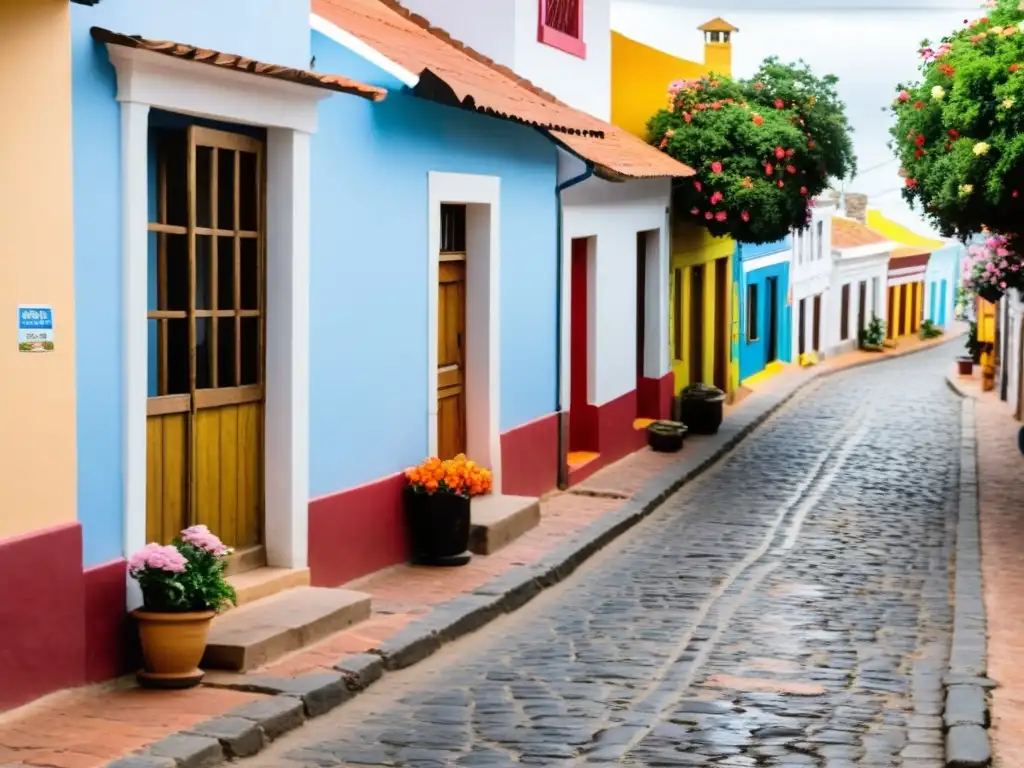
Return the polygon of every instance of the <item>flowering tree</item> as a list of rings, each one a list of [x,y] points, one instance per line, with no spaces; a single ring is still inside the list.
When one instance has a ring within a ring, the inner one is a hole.
[[[835,92],[835,77],[817,78],[805,64],[783,65],[773,58],[767,59],[753,78],[739,81],[715,74],[698,80],[679,80],[669,86],[669,107],[658,112],[648,123],[649,141],[697,171],[697,176],[680,184],[675,190],[674,204],[715,236],[730,236],[740,242],[759,243],[774,241],[807,224],[812,199],[826,189],[830,177],[841,178],[854,171],[855,164],[844,107]]]
[[[969,247],[970,260],[965,260],[961,277],[961,292],[968,297],[979,296],[988,301],[997,301],[1003,294],[1007,288],[1021,285],[1022,274],[1022,258],[1008,247],[1008,240],[1004,235],[989,236],[982,245],[973,245]]]
[[[974,21],[965,20],[963,27],[934,45],[923,41],[920,81],[900,84],[891,108],[897,120],[892,128],[893,147],[902,165],[901,175],[905,177],[903,196],[911,204],[919,204],[930,221],[945,235],[966,238],[986,229],[1007,234],[1011,244],[1024,228],[1024,56],[1024,38],[1017,26],[1024,18],[1024,4],[1018,0],[990,0],[988,15]]]

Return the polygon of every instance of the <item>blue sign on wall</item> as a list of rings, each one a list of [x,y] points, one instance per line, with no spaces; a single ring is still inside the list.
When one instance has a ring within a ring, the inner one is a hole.
[[[18,335],[19,351],[38,352],[52,351],[54,346],[53,312],[51,306],[39,305],[21,305],[17,307],[18,319]]]

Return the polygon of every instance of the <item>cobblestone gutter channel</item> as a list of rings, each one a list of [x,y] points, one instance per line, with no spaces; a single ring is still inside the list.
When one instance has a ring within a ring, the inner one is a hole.
[[[979,521],[977,449],[977,435],[975,421],[975,402],[960,389],[952,379],[947,379],[951,389],[961,397],[961,432],[960,455],[959,510],[956,534],[955,572],[953,590],[955,604],[953,632],[948,672],[944,682],[946,689],[944,724],[946,728],[946,763],[949,768],[979,768],[991,763],[991,747],[988,733],[989,721],[988,691],[996,685],[987,676],[987,647],[986,615],[983,593]]]
[[[567,578],[590,556],[652,513],[673,493],[707,469],[807,385],[848,368],[805,372],[790,385],[750,398],[734,410],[716,439],[688,444],[679,462],[650,482],[622,506],[574,536],[537,563],[511,571],[475,591],[453,599],[368,653],[340,658],[333,671],[290,678],[250,677],[231,688],[269,694],[267,699],[251,703],[151,745],[145,751],[110,763],[108,768],[205,768],[227,760],[253,756],[275,739],[346,702],[391,671],[406,668],[434,654],[441,646],[476,630],[505,613],[519,609],[544,590]],[[957,521],[954,590],[957,603],[949,667],[945,679],[946,765],[967,768],[987,765],[991,760],[987,734],[986,691],[994,684],[985,678],[985,608],[982,603],[978,527],[976,444],[972,400],[962,401],[959,517]],[[778,535],[768,542],[773,550],[786,550],[795,538],[787,529],[799,530],[802,502],[780,524]],[[734,586],[742,592],[744,580],[764,578],[755,564]]]

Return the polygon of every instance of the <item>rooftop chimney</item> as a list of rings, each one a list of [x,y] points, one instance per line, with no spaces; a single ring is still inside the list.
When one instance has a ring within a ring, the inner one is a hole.
[[[856,193],[846,193],[844,196],[844,212],[846,216],[862,224],[866,224],[866,213],[868,201],[867,195]]]

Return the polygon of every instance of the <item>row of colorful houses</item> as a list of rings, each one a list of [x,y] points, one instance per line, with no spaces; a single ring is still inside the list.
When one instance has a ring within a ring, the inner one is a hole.
[[[810,228],[772,246],[745,247],[672,222],[671,183],[693,172],[640,139],[644,119],[663,105],[667,70],[728,71],[733,27],[719,18],[705,25],[705,62],[677,62],[611,32],[608,1],[501,0],[486,17],[453,0],[315,0],[307,4],[243,0],[16,0],[0,9],[4,104],[20,117],[0,127],[0,174],[9,247],[0,292],[18,312],[19,343],[5,352],[9,457],[0,491],[0,658],[9,659],[0,710],[57,689],[107,679],[125,671],[125,608],[139,605],[125,574],[126,557],[149,541],[167,541],[187,524],[206,523],[238,552],[233,570],[265,574],[268,584],[335,586],[406,559],[401,500],[402,470],[427,456],[465,453],[493,469],[495,494],[528,502],[559,485],[573,484],[643,445],[642,421],[670,416],[673,395],[689,382],[713,382],[729,393],[775,363],[853,343],[847,282],[834,282],[837,247],[852,280],[865,258],[883,265],[866,307],[884,315],[888,251],[874,243],[837,246],[832,203],[821,203]],[[658,58],[657,88],[632,89],[633,56]]]

